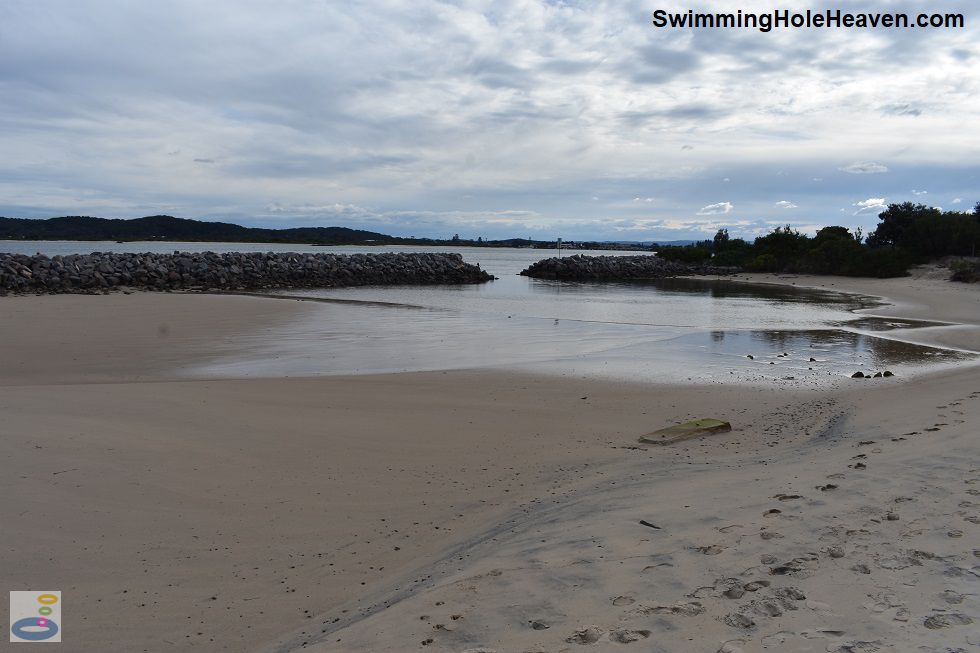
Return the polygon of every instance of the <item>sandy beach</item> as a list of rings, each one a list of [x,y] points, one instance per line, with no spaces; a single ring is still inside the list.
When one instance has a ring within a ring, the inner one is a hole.
[[[482,370],[335,377],[189,380],[180,370],[236,348],[239,336],[260,334],[306,312],[344,308],[250,297],[137,293],[102,295],[0,298],[0,454],[2,575],[8,590],[54,587],[64,591],[65,650],[136,651],[602,651],[980,651],[977,544],[980,519],[980,368],[975,365],[913,379],[855,380],[832,389],[644,384]],[[873,280],[752,275],[752,281],[804,285],[884,296],[893,304],[868,313],[961,323],[961,327],[917,330],[917,341],[980,351],[980,294],[976,286],[953,284],[923,273],[910,279]],[[668,447],[638,446],[640,434],[702,415],[731,420],[733,431]]]

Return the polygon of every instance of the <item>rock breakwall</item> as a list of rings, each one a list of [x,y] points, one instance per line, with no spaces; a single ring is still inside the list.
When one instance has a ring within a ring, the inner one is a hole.
[[[342,255],[326,253],[182,253],[165,254],[147,253],[97,253],[61,256],[0,254],[0,293],[82,293],[124,288],[147,290],[248,290],[376,285],[466,284],[486,282],[494,278],[475,265],[465,263],[459,254],[431,253],[398,253]]]
[[[739,268],[687,264],[663,259],[653,255],[621,256],[594,256],[577,255],[559,258],[555,257],[536,262],[520,273],[524,276],[542,279],[577,281],[604,281],[652,279],[688,275],[727,275],[737,273]]]

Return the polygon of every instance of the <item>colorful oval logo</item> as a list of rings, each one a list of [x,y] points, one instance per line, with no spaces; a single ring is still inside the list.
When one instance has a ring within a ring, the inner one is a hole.
[[[46,641],[61,642],[61,629],[59,623],[61,619],[61,591],[10,591],[10,642],[39,642]]]

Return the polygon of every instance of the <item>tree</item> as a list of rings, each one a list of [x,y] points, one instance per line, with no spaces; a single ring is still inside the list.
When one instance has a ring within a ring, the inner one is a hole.
[[[916,223],[929,218],[938,219],[941,215],[941,210],[921,204],[914,204],[910,201],[899,204],[895,203],[888,205],[887,209],[879,214],[879,223],[876,229],[868,237],[868,244],[873,247],[906,247],[912,250],[916,250]]]
[[[727,229],[723,228],[718,230],[713,239],[713,248],[715,252],[720,252],[726,247],[730,240],[730,237]]]
[[[858,266],[863,253],[863,249],[857,237],[853,236],[847,228],[840,226],[830,226],[819,229],[812,242],[812,246],[803,258],[801,267],[808,272],[820,274],[851,274]]]
[[[752,251],[754,258],[749,262],[748,267],[760,271],[791,271],[795,264],[809,248],[809,238],[788,226],[778,227],[767,235],[757,238],[753,246]]]

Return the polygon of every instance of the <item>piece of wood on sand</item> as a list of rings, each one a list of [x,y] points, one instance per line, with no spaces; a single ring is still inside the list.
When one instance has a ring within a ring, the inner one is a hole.
[[[704,435],[727,432],[733,430],[729,422],[711,418],[703,418],[678,424],[641,436],[638,442],[648,444],[667,445]]]

